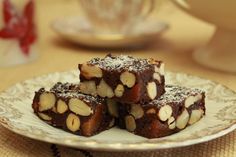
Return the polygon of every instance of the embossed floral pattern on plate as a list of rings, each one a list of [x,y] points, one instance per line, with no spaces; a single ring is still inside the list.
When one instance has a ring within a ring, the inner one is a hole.
[[[58,81],[65,82],[70,82],[79,83],[79,75],[77,71],[67,71],[69,72],[54,73],[31,79],[17,84],[0,94],[0,124],[1,124],[10,130],[24,136],[43,141],[53,143],[64,145],[76,148],[82,148],[100,150],[116,151],[133,150],[150,150],[185,146],[205,142],[224,135],[232,131],[236,128],[236,93],[224,86],[211,81],[192,76],[187,74],[167,72],[166,77],[167,83],[189,87],[199,88],[206,91],[206,116],[197,123],[174,135],[156,139],[148,139],[131,134],[126,131],[115,128],[109,130],[92,137],[88,138],[74,135],[52,127],[48,125],[35,116],[31,107],[32,99],[35,91],[42,87],[48,88]]]

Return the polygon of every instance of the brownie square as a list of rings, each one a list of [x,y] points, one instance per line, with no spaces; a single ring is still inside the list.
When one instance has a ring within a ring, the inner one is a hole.
[[[128,131],[141,136],[149,138],[154,138],[166,136],[172,134],[181,130],[185,128],[189,125],[191,125],[195,123],[201,119],[205,113],[205,93],[198,89],[192,89],[178,86],[174,86],[166,85],[166,93],[159,98],[152,101],[148,103],[140,104],[125,104],[117,103],[118,111],[119,115],[118,124],[120,128],[127,129]]]
[[[56,83],[48,92],[43,88],[36,92],[34,97],[32,106],[35,113],[38,117],[46,122],[51,125],[62,129],[69,132],[79,135],[86,136],[91,136],[99,133],[104,130],[111,128],[114,124],[115,120],[108,112],[107,101],[102,98],[84,94],[80,93],[79,89],[79,85],[75,84],[65,83]]]
[[[136,58],[129,56],[122,55],[118,56],[107,55],[105,58],[95,58],[85,63],[77,65],[80,71],[80,91],[86,94],[97,95],[106,98],[111,98],[122,103],[126,103],[130,104],[135,103],[143,103],[148,102],[157,98],[161,96],[165,92],[164,85],[165,87],[164,70],[164,63],[153,59],[146,59]]]

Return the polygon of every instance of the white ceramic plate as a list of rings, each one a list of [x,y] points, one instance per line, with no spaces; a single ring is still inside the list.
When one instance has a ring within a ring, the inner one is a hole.
[[[57,19],[52,22],[52,29],[62,37],[67,40],[76,43],[92,47],[107,47],[111,48],[124,47],[139,47],[151,42],[154,38],[160,36],[160,34],[168,28],[168,24],[158,21],[148,20],[144,22],[139,24],[127,34],[107,34],[96,32],[92,29],[92,27],[87,20],[82,17],[69,17],[65,18],[61,18]]]
[[[189,87],[196,87],[206,91],[206,116],[198,122],[182,131],[173,135],[162,138],[154,139],[148,139],[131,134],[126,131],[115,128],[110,129],[95,136],[88,138],[74,135],[52,127],[40,120],[33,112],[31,105],[33,96],[35,91],[42,87],[49,87],[58,81],[65,82],[78,82],[78,71],[67,71],[69,72],[54,73],[28,80],[17,84],[0,94],[0,123],[7,128],[18,134],[38,140],[67,146],[77,148],[111,151],[152,150],[166,148],[180,147],[199,143],[211,140],[224,135],[232,131],[236,128],[236,93],[229,89],[221,85],[208,80],[203,79],[185,74],[167,72],[166,77],[167,83]]]

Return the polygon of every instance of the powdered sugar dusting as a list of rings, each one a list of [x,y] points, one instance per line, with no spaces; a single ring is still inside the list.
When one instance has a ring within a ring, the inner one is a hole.
[[[88,95],[80,93],[79,89],[79,85],[77,84],[67,83],[63,83],[59,82],[53,86],[50,91],[55,93],[58,97],[60,97],[64,99],[77,98],[82,100],[88,103],[90,103],[92,102],[96,104],[99,104],[104,101],[103,98],[98,97],[90,95]]]
[[[113,70],[120,71],[124,70],[136,72],[142,71],[148,69],[150,69],[152,66],[149,61],[151,60],[147,59],[136,58],[129,56],[125,55],[121,55],[117,56],[108,55],[104,58],[95,58],[89,61],[88,64],[94,65],[98,65],[101,69],[112,71]],[[157,61],[156,61],[156,63],[161,63]]]
[[[198,94],[202,94],[205,93],[201,90],[194,88],[195,89],[191,88],[182,87],[178,86],[166,85],[165,87],[166,93],[164,94],[159,98],[149,103],[152,105],[161,105],[171,103],[179,103],[183,102],[186,98],[190,96],[194,96]]]

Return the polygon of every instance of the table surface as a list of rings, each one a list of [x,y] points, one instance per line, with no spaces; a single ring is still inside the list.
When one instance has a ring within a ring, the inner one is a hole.
[[[39,40],[38,44],[40,57],[34,62],[13,67],[4,68],[0,68],[0,74],[1,80],[0,87],[0,91],[5,89],[14,84],[20,81],[44,74],[59,71],[66,71],[72,69],[76,69],[79,62],[83,62],[93,57],[101,57],[105,55],[109,52],[116,54],[128,54],[140,57],[151,57],[163,60],[165,62],[167,71],[182,72],[195,75],[221,83],[236,91],[236,75],[234,74],[226,73],[209,69],[198,64],[192,59],[192,54],[193,50],[207,43],[214,32],[214,26],[211,25],[197,19],[179,10],[169,2],[167,2],[161,7],[157,13],[155,12],[150,18],[154,20],[162,20],[168,23],[170,26],[169,30],[164,33],[161,37],[153,40],[148,46],[143,49],[135,50],[129,50],[126,52],[122,48],[122,51],[118,50],[98,49],[87,48],[69,43],[60,38],[56,33],[54,33],[50,27],[50,23],[53,19],[62,17],[63,16],[72,16],[76,14],[79,15],[81,12],[77,0],[41,0],[37,2],[37,21],[39,36]]]

